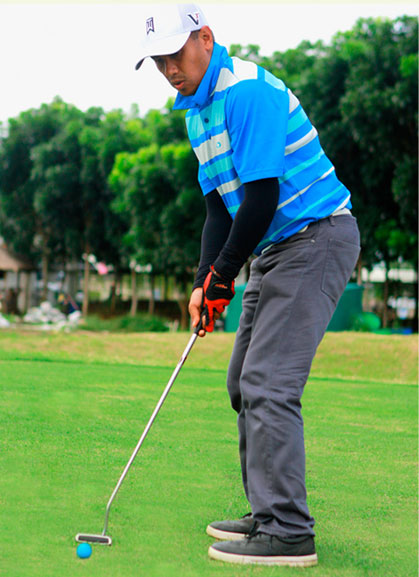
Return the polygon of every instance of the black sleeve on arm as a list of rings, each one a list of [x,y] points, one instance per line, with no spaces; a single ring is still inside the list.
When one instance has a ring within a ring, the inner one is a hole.
[[[198,287],[202,287],[206,277],[210,270],[210,267],[218,257],[229,235],[232,224],[232,219],[216,189],[205,196],[206,209],[207,213],[202,233],[201,242],[201,254],[199,266],[193,287],[193,290]]]
[[[231,281],[237,276],[240,270],[261,240],[269,227],[277,209],[279,194],[279,183],[277,178],[267,178],[244,184],[245,196],[235,217],[228,237],[219,255],[213,264],[215,271],[227,280]]]

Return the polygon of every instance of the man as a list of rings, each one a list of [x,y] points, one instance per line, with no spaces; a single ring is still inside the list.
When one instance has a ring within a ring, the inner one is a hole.
[[[225,562],[306,566],[317,564],[314,540],[314,521],[306,505],[304,440],[300,401],[316,349],[322,338],[359,255],[359,234],[355,218],[351,215],[350,193],[337,177],[334,168],[322,149],[316,132],[297,99],[282,81],[253,63],[229,57],[225,48],[217,44],[200,8],[194,4],[166,6],[162,14],[151,9],[145,28],[139,69],[145,57],[153,57],[158,69],[178,92],[175,109],[188,109],[186,120],[189,138],[199,161],[199,181],[205,196],[207,215],[202,234],[201,258],[189,306],[193,326],[197,327],[202,317],[200,336],[212,331],[216,320],[234,296],[234,280],[251,253],[255,254],[243,302],[243,309],[228,372],[228,388],[233,408],[238,413],[239,445],[244,489],[253,513],[236,521],[213,522],[207,528],[208,534],[223,540],[210,546],[209,556]]]

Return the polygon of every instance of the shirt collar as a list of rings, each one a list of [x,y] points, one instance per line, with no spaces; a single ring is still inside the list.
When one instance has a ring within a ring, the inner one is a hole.
[[[201,108],[206,104],[215,88],[219,75],[219,73],[222,63],[228,56],[226,48],[216,43],[214,43],[213,53],[207,70],[195,94],[188,96],[184,96],[179,93],[178,94],[173,107],[174,110],[178,110],[194,108]]]

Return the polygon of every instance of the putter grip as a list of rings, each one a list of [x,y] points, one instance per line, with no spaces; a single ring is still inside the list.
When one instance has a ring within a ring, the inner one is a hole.
[[[197,326],[195,327],[194,332],[194,333],[198,335],[200,330],[204,329],[203,328],[203,321],[204,313],[202,313],[200,319],[200,320]]]

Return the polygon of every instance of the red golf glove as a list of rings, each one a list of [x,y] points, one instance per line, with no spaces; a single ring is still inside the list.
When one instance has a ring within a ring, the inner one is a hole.
[[[214,269],[211,265],[211,269],[205,280],[203,287],[203,316],[205,316],[205,330],[208,332],[213,332],[215,320],[214,317],[214,312],[222,313],[229,304],[235,294],[234,285],[234,281],[225,281]]]

